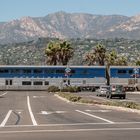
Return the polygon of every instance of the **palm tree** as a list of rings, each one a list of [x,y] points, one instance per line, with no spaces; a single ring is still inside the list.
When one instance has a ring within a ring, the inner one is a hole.
[[[99,44],[94,48],[93,52],[89,53],[87,53],[85,57],[85,61],[88,62],[88,65],[96,65],[94,64],[105,65],[106,63],[106,73],[107,85],[110,85],[110,77],[109,73],[110,65],[127,65],[127,61],[125,57],[118,56],[115,50],[114,50],[109,53],[107,53],[106,49],[103,45]]]
[[[136,63],[137,66],[140,66],[140,60],[137,60]]]
[[[52,65],[62,64],[63,65],[67,65],[68,62],[73,55],[74,52],[72,47],[70,47],[70,43],[69,43],[66,41],[59,41],[55,42],[50,42],[47,46],[46,51],[45,49],[45,53],[47,56],[47,64]]]
[[[74,50],[73,49],[70,45],[71,44],[66,41],[61,41],[59,44],[59,51],[58,55],[59,63],[61,63],[63,65],[67,65],[68,62],[73,55],[74,54]]]
[[[104,65],[105,64],[106,54],[106,49],[102,44],[98,44],[95,49],[95,55],[97,60],[96,60],[99,64],[100,65]]]
[[[106,49],[103,45],[99,44],[97,46],[96,45],[93,51],[94,52],[88,53],[86,54],[84,59],[86,60],[84,61],[87,61],[89,65],[96,64],[100,65],[104,65],[105,64],[106,56]]]
[[[114,50],[112,51],[111,52],[106,54],[106,62],[109,66],[112,65],[116,65],[117,55],[116,51]]]
[[[89,65],[95,65],[96,61],[96,58],[94,52],[90,52],[92,53],[87,53],[84,57],[84,62],[85,60],[88,64]]]
[[[127,60],[124,56],[119,56],[117,60],[116,65],[123,66],[127,66],[128,65]]]
[[[52,65],[57,65],[58,57],[58,52],[59,48],[57,43],[55,42],[50,42],[47,46],[46,51],[45,49],[45,53],[47,56],[47,64]]]

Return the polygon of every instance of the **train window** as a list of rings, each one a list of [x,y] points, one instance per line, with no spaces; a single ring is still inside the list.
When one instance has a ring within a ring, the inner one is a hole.
[[[9,85],[9,83],[7,79],[5,82],[5,85]]]
[[[31,73],[31,69],[23,69],[23,73],[27,73],[25,74]]]
[[[87,70],[83,70],[82,73],[82,74],[86,75],[88,73]]]
[[[5,81],[5,85],[12,85],[12,83],[13,83],[11,79],[9,79]]]
[[[41,81],[34,81],[33,84],[36,85],[43,85],[43,82]]]
[[[42,73],[42,70],[40,69],[34,69],[34,73]]]
[[[71,73],[74,74],[75,72],[75,70],[71,70]]]
[[[11,73],[20,73],[20,69],[11,69]]]
[[[126,74],[126,70],[120,69],[122,70],[118,70],[118,74]]]
[[[9,73],[9,70],[7,69],[0,69],[0,73]]]
[[[31,85],[31,81],[22,81],[22,85]]]
[[[131,74],[133,73],[133,70],[130,70],[128,71],[130,75]]]
[[[55,73],[55,70],[53,69],[47,69],[46,68],[45,73],[50,74]]]
[[[45,81],[45,85],[49,85],[49,81]]]
[[[57,72],[55,73],[65,73],[65,70],[61,69],[59,69],[55,71]]]

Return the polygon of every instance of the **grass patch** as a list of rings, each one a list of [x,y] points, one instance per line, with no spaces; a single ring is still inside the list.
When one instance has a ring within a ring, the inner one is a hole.
[[[62,92],[58,94],[60,96],[67,99],[68,100],[73,102],[77,102],[83,97],[79,96],[69,93],[64,93]]]
[[[127,108],[136,109],[140,110],[140,104],[138,103],[133,102],[121,101],[105,101],[105,102],[89,99],[84,99],[86,98],[70,93],[66,93],[62,92],[58,94],[60,96],[67,99],[68,100],[72,102],[77,102],[91,104],[106,105],[112,106],[123,107]]]
[[[137,109],[140,110],[140,104],[138,103],[133,102],[121,101],[122,102],[117,101],[119,102],[115,101],[114,102],[112,101],[108,102],[106,102],[105,105],[114,106],[124,107],[133,109]]]

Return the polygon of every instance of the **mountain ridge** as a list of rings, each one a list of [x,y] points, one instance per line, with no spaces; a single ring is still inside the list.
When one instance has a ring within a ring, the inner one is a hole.
[[[129,17],[121,15],[96,15],[85,13],[68,13],[61,11],[60,12],[52,13],[47,15],[43,17],[29,17],[29,16],[7,22],[0,22],[0,44],[3,44],[19,42],[24,42],[36,39],[40,37],[47,37],[64,39],[67,38],[95,38],[99,39],[116,38],[138,39],[139,39],[140,33],[140,15]]]

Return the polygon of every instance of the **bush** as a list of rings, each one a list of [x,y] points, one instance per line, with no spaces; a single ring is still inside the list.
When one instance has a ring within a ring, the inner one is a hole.
[[[133,102],[106,102],[105,105],[116,106],[129,108],[134,109],[140,109],[140,104]]]
[[[79,91],[78,87],[77,87],[67,86],[69,87],[65,87],[60,90],[63,92],[78,92]]]
[[[80,101],[81,103],[94,104],[100,104],[101,106],[102,102],[90,99],[85,99],[81,98]]]
[[[59,87],[55,86],[49,86],[47,90],[49,92],[59,92],[60,91]]]

